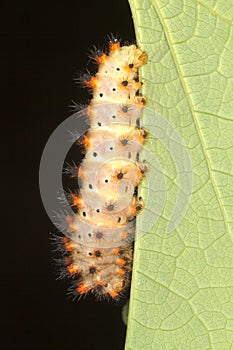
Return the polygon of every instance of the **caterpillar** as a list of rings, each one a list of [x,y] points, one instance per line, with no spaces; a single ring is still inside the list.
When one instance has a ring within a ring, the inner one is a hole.
[[[143,210],[143,201],[138,196],[136,189],[149,169],[145,161],[139,162],[139,154],[148,136],[148,132],[140,126],[140,120],[146,100],[139,91],[142,85],[138,78],[138,69],[147,62],[147,54],[134,44],[121,46],[120,40],[113,36],[109,38],[108,51],[96,49],[92,52],[92,57],[98,66],[98,70],[95,75],[83,74],[78,81],[91,90],[92,98],[84,112],[89,120],[89,129],[77,140],[84,148],[84,158],[79,166],[68,166],[67,172],[79,181],[79,190],[67,195],[71,206],[76,209],[76,214],[72,217],[66,216],[69,235],[59,238],[60,250],[64,253],[61,260],[63,265],[62,276],[71,276],[72,283],[69,291],[76,296],[93,294],[98,298],[107,298],[118,301],[129,291],[132,270],[133,250],[133,244],[135,233],[136,216]]]

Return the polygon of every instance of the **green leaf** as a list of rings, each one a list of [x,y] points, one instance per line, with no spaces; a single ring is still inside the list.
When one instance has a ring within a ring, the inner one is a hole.
[[[232,143],[233,131],[233,0],[130,0],[138,45],[148,53],[148,62],[142,69],[140,74],[144,84],[143,94],[148,98],[148,106],[144,114],[143,125],[150,133],[150,138],[144,150],[144,157],[150,162],[151,170],[139,191],[146,202],[145,209],[138,219],[133,272],[125,350],[186,349],[202,350],[207,349],[220,350],[233,349],[233,148]]]

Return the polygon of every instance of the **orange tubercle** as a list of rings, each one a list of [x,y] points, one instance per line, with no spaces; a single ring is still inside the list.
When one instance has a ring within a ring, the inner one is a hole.
[[[125,264],[125,260],[124,259],[120,259],[119,258],[118,263],[120,266],[124,266]]]
[[[142,98],[138,98],[137,101],[136,101],[139,106],[144,106],[145,105],[147,101],[145,97],[140,97]]]
[[[125,275],[125,271],[123,269],[119,269],[117,272],[117,274],[121,275],[119,276],[124,276]]]
[[[84,145],[86,148],[89,148],[90,144],[90,137],[86,135],[83,135],[83,139],[80,143]]]
[[[140,89],[143,84],[142,82],[135,82],[134,85],[136,89]]]
[[[104,283],[105,282],[99,281],[95,283],[95,287],[97,292],[102,293],[103,293]]]
[[[92,76],[90,80],[86,80],[84,81],[85,85],[92,88],[96,88],[97,84],[97,78],[94,76]]]
[[[68,223],[70,231],[72,232],[77,231],[77,229],[75,223],[74,224],[72,216],[68,215],[67,217],[66,215],[66,222]]]
[[[68,256],[69,257],[65,257],[64,260],[65,265],[70,265],[72,262],[72,258]]]
[[[134,67],[134,65],[133,64],[129,64],[125,66],[124,65],[124,70],[127,72],[131,72]]]
[[[79,167],[78,170],[78,177],[83,178],[84,178],[85,170],[84,171],[82,167]]]
[[[88,104],[87,109],[87,114],[89,118],[93,117],[93,110],[90,104],[89,106]]]
[[[141,170],[142,169],[138,169],[136,173],[137,174],[137,178],[140,179],[141,179],[145,176],[144,175]]]
[[[143,205],[141,203],[137,204],[133,206],[132,205],[130,209],[132,214],[136,214],[137,213],[143,209]]]
[[[137,212],[136,207],[137,206],[131,206],[130,210],[132,214],[135,214]]]
[[[120,47],[120,42],[110,42],[109,47],[109,51],[113,52],[118,50]]]
[[[97,283],[96,281],[96,286],[100,286],[98,285],[104,286],[104,283],[102,281],[98,281]]]
[[[71,263],[68,267],[67,265],[67,269],[71,275],[78,273],[80,271],[72,264]]]
[[[105,64],[106,63],[107,55],[103,53],[101,56],[98,56],[98,54],[95,58],[96,62],[100,64]]]
[[[141,64],[146,64],[148,59],[148,57],[146,53],[144,52],[143,51],[139,57],[139,61],[140,59]]]
[[[138,141],[141,145],[142,144],[145,142],[145,138],[141,133],[138,137]]]
[[[62,240],[64,244],[71,242],[69,241],[71,240],[67,237],[62,237]]]
[[[110,295],[113,299],[117,297],[118,296],[118,292],[114,291],[116,290],[111,290],[113,291],[109,292]]]
[[[65,244],[66,251],[74,251],[76,247],[75,246],[73,243],[68,243],[70,242],[66,243]]]
[[[117,248],[113,250],[113,252],[115,255],[119,255],[118,254],[120,250],[120,248]]]
[[[86,286],[83,284],[79,285],[77,288],[77,292],[80,294],[86,294],[90,289]]]
[[[75,194],[70,194],[70,196],[73,200],[73,202],[72,206],[82,207],[83,205],[83,199],[77,195]]]

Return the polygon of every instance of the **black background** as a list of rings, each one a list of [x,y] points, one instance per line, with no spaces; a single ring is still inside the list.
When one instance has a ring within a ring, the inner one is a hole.
[[[86,350],[95,349],[124,349],[125,328],[121,318],[121,307],[107,302],[96,302],[91,297],[77,302],[70,301],[66,295],[66,284],[56,280],[52,261],[52,255],[48,237],[54,229],[41,203],[38,184],[38,173],[40,158],[45,144],[53,130],[69,115],[69,105],[72,98],[84,103],[88,98],[88,93],[75,85],[72,79],[76,70],[83,70],[87,67],[89,49],[95,44],[107,43],[106,35],[110,33],[118,33],[123,40],[134,41],[133,23],[127,0],[77,1],[52,2],[32,1],[27,3],[20,1],[12,7],[1,9],[5,20],[1,29],[1,81],[2,85],[1,100],[1,139],[2,143],[1,172],[2,193],[1,202],[3,208],[1,238],[1,317],[3,338],[0,345],[2,350],[16,350],[38,349],[65,350],[69,348]]]

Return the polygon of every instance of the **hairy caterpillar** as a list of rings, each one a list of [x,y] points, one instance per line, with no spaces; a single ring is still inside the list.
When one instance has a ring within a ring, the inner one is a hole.
[[[63,274],[72,277],[72,293],[79,296],[89,292],[95,294],[98,298],[103,297],[118,300],[129,288],[132,268],[133,242],[135,234],[135,217],[143,208],[142,200],[137,195],[137,188],[148,169],[147,163],[139,161],[139,154],[147,137],[147,131],[140,126],[140,119],[146,99],[139,92],[142,83],[138,81],[138,70],[147,60],[147,55],[135,45],[129,45],[121,46],[119,40],[113,37],[110,39],[108,53],[96,49],[92,56],[98,65],[98,71],[95,76],[84,74],[80,79],[92,92],[92,99],[85,111],[89,121],[90,127],[86,133],[80,137],[79,142],[85,147],[85,156],[80,166],[69,167],[67,171],[72,177],[76,177],[79,181],[79,191],[68,195],[72,207],[77,209],[77,214],[73,217],[67,216],[66,220],[69,233],[66,237],[58,238],[61,250],[65,253],[61,260],[64,266]]]

